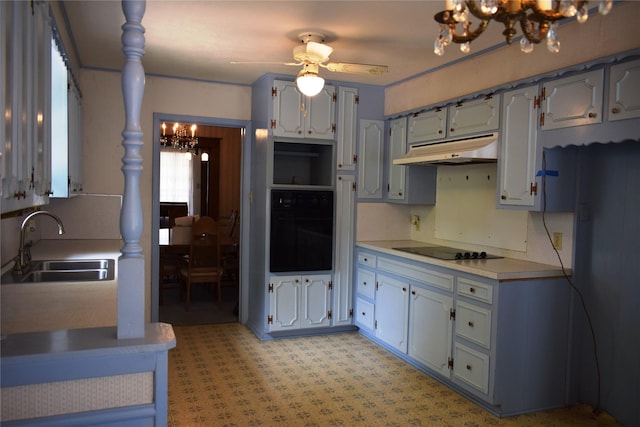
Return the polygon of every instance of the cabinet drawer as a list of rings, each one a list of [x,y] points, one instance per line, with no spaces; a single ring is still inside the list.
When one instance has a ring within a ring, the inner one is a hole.
[[[431,285],[443,289],[451,291],[453,290],[454,279],[453,275],[432,270],[419,266],[381,257],[378,261],[378,269],[382,270],[404,277],[411,279],[420,283]]]
[[[376,256],[369,253],[359,253],[358,256],[358,263],[361,264],[368,266],[372,268],[376,268],[376,262],[377,258]]]
[[[490,304],[492,303],[492,296],[493,286],[489,284],[483,283],[470,279],[459,277],[458,280],[458,288],[457,290],[458,294],[484,302]]]
[[[454,377],[459,380],[482,392],[487,395],[489,386],[489,356],[476,351],[456,342],[454,352]]]
[[[488,349],[490,348],[491,324],[491,311],[469,304],[462,302],[458,302],[456,309],[456,324],[455,329],[457,335],[480,345]]]
[[[358,268],[357,287],[357,293],[370,299],[374,299],[375,295],[375,273],[371,271]]]
[[[357,298],[356,303],[356,325],[360,327],[368,329],[370,331],[374,331],[374,305],[371,303],[360,298]]]

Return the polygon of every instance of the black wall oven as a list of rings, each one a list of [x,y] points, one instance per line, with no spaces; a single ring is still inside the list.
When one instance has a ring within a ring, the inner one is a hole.
[[[333,233],[333,196],[333,191],[305,190],[285,190],[273,189],[271,193],[270,255],[270,272],[290,272],[332,270]]]

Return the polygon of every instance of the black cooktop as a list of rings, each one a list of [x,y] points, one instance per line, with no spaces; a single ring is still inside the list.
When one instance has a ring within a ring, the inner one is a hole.
[[[423,247],[402,247],[392,248],[392,249],[414,254],[445,260],[483,259],[497,259],[502,257],[494,255],[488,254],[484,251],[480,252],[470,251],[456,248],[440,246],[427,246]]]

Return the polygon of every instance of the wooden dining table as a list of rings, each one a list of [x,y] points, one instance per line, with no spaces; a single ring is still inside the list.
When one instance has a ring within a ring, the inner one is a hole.
[[[171,241],[170,236],[170,228],[163,228],[159,230],[159,245],[161,249],[164,247],[171,247],[173,252],[174,251],[186,250],[186,254],[190,253],[189,252],[189,243],[175,243]],[[237,239],[227,235],[222,235],[220,239],[220,243],[221,249],[224,253],[224,250],[234,247],[238,245]]]

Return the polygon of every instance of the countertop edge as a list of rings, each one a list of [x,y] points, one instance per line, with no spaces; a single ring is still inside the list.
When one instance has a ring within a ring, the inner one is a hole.
[[[164,323],[147,323],[145,327],[145,337],[128,339],[117,339],[117,326],[107,327],[88,328],[9,334],[0,341],[3,365],[13,360],[38,359],[44,357],[48,360],[66,357],[71,354],[84,353],[93,353],[103,355],[118,353],[134,353],[142,351],[162,351],[175,347],[176,340],[172,325]]]
[[[506,258],[486,260],[443,260],[404,252],[392,249],[397,247],[439,246],[431,243],[409,240],[387,240],[383,241],[356,241],[356,247],[362,248],[384,253],[390,255],[451,269],[460,272],[472,274],[499,281],[511,281],[537,279],[547,279],[570,276],[572,270],[551,265],[510,258]]]

